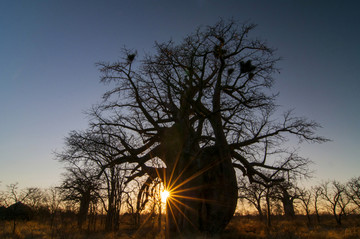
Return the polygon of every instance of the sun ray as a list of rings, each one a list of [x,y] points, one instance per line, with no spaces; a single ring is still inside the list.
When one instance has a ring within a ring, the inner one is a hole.
[[[177,230],[178,231],[180,232],[177,222],[176,218],[173,211],[172,207],[170,203],[168,203],[168,207],[170,210],[170,212],[175,223]]]
[[[178,190],[173,190],[173,194],[178,193],[186,192],[191,191],[197,190],[198,189],[203,188],[209,185],[199,185],[201,186],[196,186],[182,189]]]
[[[182,210],[175,204],[177,203],[172,204],[175,205],[173,206],[177,208],[177,209],[184,217],[194,228],[198,230],[198,229],[193,223],[185,214],[186,213],[182,212]],[[185,206],[184,203],[183,205]],[[194,208],[193,210],[195,211]]]
[[[144,221],[143,221],[135,232],[134,234],[135,238],[136,236],[145,225],[151,217],[153,215],[150,214],[148,215],[147,216]]]
[[[170,187],[174,187],[172,186],[179,180],[183,173],[187,170],[190,165],[192,161],[196,159],[196,157],[192,157],[188,162],[187,164],[177,176],[177,177],[174,182],[170,184]],[[176,164],[174,168],[172,169],[176,169],[175,168],[177,164]],[[178,159],[177,160],[178,162]]]
[[[170,187],[172,188],[180,178],[182,175],[187,169],[190,163],[189,161],[188,165],[186,165],[180,173],[179,173],[174,181],[174,182],[171,183],[169,182]],[[174,166],[172,173],[173,173],[175,168]]]
[[[182,205],[188,209],[194,211],[196,210],[194,209],[180,201],[174,198],[171,198],[172,202],[173,200],[175,205],[175,203],[178,203]]]
[[[171,188],[172,183],[171,185],[171,181],[173,177],[175,172],[175,168],[177,167],[178,162],[180,158],[180,155],[177,155],[176,158],[175,163],[171,171],[170,177],[169,179],[168,186],[169,184]]]
[[[191,206],[190,200],[205,203],[216,204],[220,204],[215,200],[200,198],[193,196],[181,195],[187,192],[198,190],[204,188],[213,186],[209,184],[203,184],[196,186],[189,187],[183,186],[206,172],[220,163],[223,160],[218,160],[214,161],[208,165],[197,171],[188,177],[184,177],[185,172],[188,170],[191,165],[191,162],[197,157],[192,157],[186,164],[180,172],[176,174],[176,169],[179,165],[179,161],[180,157],[177,155],[174,165],[171,170],[171,171],[170,176],[166,174],[170,172],[170,168],[163,168],[162,177],[160,177],[160,170],[156,170],[157,175],[161,180],[164,188],[163,193],[166,189],[169,193],[166,197],[161,196],[162,202],[166,202],[166,212],[167,216],[166,224],[169,229],[171,220],[173,220],[173,224],[175,224],[176,230],[181,233],[179,223],[183,223],[183,221],[178,221],[177,218],[181,213],[181,217],[187,221],[194,229],[199,230],[196,225],[196,223],[190,220],[191,213],[196,213],[196,209],[192,208]],[[182,183],[178,181],[183,180]],[[189,203],[185,202],[188,201]]]
[[[192,180],[199,176],[213,167],[219,163],[221,162],[218,161],[216,162],[211,164],[198,171],[191,176],[189,177],[185,180],[177,185],[173,187],[170,188],[173,190],[175,190],[180,187]]]
[[[180,198],[192,200],[197,201],[215,202],[213,203],[217,202],[214,200],[210,200],[202,198],[193,197],[180,195],[172,195],[173,200],[175,198]]]

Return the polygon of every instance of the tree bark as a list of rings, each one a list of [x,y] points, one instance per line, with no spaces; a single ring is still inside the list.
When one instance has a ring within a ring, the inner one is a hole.
[[[171,170],[168,170],[167,175],[171,175],[171,171],[175,171],[172,180],[168,176],[168,180],[173,181],[174,179],[179,178],[173,187],[170,198],[167,202],[166,227],[166,238],[189,238],[214,236],[219,234],[223,231],[233,215],[236,207],[237,199],[237,186],[235,172],[229,158],[222,158],[219,154],[217,148],[214,147],[203,152],[199,156],[188,160],[179,160],[177,167]]]
[[[290,218],[294,218],[295,216],[295,214],[293,202],[293,198],[291,197],[290,196],[288,192],[284,189],[283,192],[283,196],[282,200],[283,206],[285,217]]]
[[[80,206],[78,216],[78,227],[81,231],[83,223],[86,221],[86,220],[89,208],[90,202],[90,191],[86,191],[80,201]]]

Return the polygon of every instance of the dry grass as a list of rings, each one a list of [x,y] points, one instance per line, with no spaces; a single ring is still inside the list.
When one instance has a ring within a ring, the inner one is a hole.
[[[120,239],[151,239],[158,238],[156,239],[164,238],[163,233],[159,233],[159,229],[151,223],[147,223],[140,228],[135,230],[131,225],[124,223],[118,232],[106,232],[101,229],[95,231],[86,229],[86,224],[82,230],[78,230],[75,218],[71,219],[57,219],[51,228],[49,221],[40,220],[28,221],[20,221],[16,222],[16,230],[14,235],[13,232],[13,221],[0,221],[0,239]],[[103,228],[100,221],[100,219],[96,228]]]
[[[282,218],[274,218],[271,229],[267,229],[264,222],[260,222],[256,217],[234,217],[223,234],[217,238],[226,239],[238,238],[247,239],[296,239],[300,238],[311,239],[351,239],[360,238],[360,217],[346,217],[342,226],[337,226],[332,217],[323,217],[320,225],[315,224],[309,228],[305,218],[299,217],[294,220],[286,220]],[[139,229],[136,230],[125,224],[120,228],[119,232],[105,232],[102,230],[92,231],[88,231],[84,229],[81,231],[77,229],[75,220],[57,220],[51,229],[49,222],[43,222],[38,220],[17,222],[15,235],[12,232],[13,226],[12,222],[0,221],[0,238],[9,239],[113,239],[117,238],[126,239],[160,239],[164,238],[164,233],[159,231],[156,225],[151,222],[144,225]],[[96,228],[102,228],[100,224]]]
[[[306,218],[302,217],[298,217],[292,220],[287,220],[283,218],[275,218],[272,222],[271,228],[266,228],[265,222],[260,222],[257,218],[235,217],[228,226],[223,238],[261,239],[335,239],[351,239],[360,238],[360,218],[356,216],[346,218],[342,226],[337,226],[335,223],[333,218],[329,216],[324,216],[320,225],[314,223],[311,227],[307,223]]]

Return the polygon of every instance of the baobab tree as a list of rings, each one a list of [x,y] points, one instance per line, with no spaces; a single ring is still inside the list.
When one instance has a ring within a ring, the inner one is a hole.
[[[86,220],[91,202],[95,202],[97,199],[97,195],[100,188],[100,182],[96,174],[93,170],[88,167],[81,167],[75,164],[70,167],[68,167],[62,183],[59,188],[63,196],[63,199],[67,201],[74,201],[79,203],[78,221],[78,225],[79,229],[82,229],[82,225]]]
[[[128,171],[121,166],[132,168],[127,165],[113,165],[105,168],[105,165],[109,165],[114,159],[114,155],[118,155],[122,149],[119,140],[111,136],[106,135],[100,128],[92,127],[84,131],[72,131],[65,140],[66,146],[64,151],[56,155],[59,161],[69,164],[71,169],[80,169],[84,172],[80,176],[85,177],[91,181],[77,181],[65,180],[65,182],[75,183],[77,188],[79,182],[85,184],[82,186],[89,186],[94,187],[97,198],[102,204],[106,212],[105,228],[107,231],[118,230],[119,226],[119,217],[126,177],[127,172]],[[91,201],[87,200],[87,209]],[[72,185],[66,185],[71,188]],[[87,174],[91,173],[91,175],[84,175]],[[87,191],[89,196],[90,191]]]
[[[170,194],[167,203],[167,238],[189,237],[194,235],[214,235],[220,233],[226,226],[232,217],[237,204],[237,185],[235,168],[249,178],[250,182],[270,184],[284,179],[272,177],[275,172],[287,170],[289,163],[256,157],[256,150],[266,142],[269,148],[279,146],[285,140],[287,134],[296,135],[301,140],[312,142],[322,142],[327,140],[316,135],[315,131],[319,126],[316,122],[293,116],[292,112],[286,112],[282,119],[276,120],[273,116],[276,109],[275,100],[277,94],[270,93],[274,80],[273,76],[277,71],[275,65],[279,58],[275,56],[274,50],[266,45],[264,41],[249,37],[256,25],[220,21],[216,25],[198,29],[178,44],[172,41],[155,44],[155,53],[140,58],[136,51],[125,49],[123,57],[120,61],[112,63],[97,63],[102,74],[101,82],[108,84],[114,84],[114,88],[104,94],[104,102],[93,110],[92,127],[98,127],[103,134],[117,139],[121,148],[109,166],[115,164],[132,163],[136,165],[131,179],[148,174],[150,181],[159,177]],[[162,167],[154,167],[147,163],[156,158],[163,161]]]

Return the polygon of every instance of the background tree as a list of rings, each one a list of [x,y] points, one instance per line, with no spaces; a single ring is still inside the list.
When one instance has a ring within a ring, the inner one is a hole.
[[[60,161],[76,164],[86,165],[94,170],[94,176],[100,177],[103,182],[102,189],[98,198],[102,204],[106,212],[105,229],[108,231],[117,230],[119,226],[119,217],[124,189],[128,172],[132,168],[130,164],[117,165],[112,163],[115,157],[122,153],[123,150],[120,142],[113,131],[105,133],[108,129],[94,125],[93,125],[87,130],[82,132],[72,131],[66,139],[66,150],[58,155],[57,156]]]
[[[271,223],[272,207],[272,198],[274,197],[275,191],[274,193],[274,189],[275,188],[267,186],[269,187],[266,187],[265,195],[266,207],[266,225],[268,230],[271,226],[272,222]]]
[[[342,184],[335,180],[330,183],[331,182],[326,182],[321,185],[321,194],[324,200],[328,203],[329,207],[329,208],[335,219],[337,224],[341,225],[343,216],[346,215],[346,209],[350,201],[346,194],[346,189],[345,185]]]
[[[126,194],[125,201],[125,203],[127,211],[126,211],[132,218],[132,223],[134,228],[136,229],[140,227],[141,225],[141,219],[140,214],[145,210],[146,206],[150,199],[150,195],[151,191],[148,190],[156,185],[153,185],[149,184],[149,182],[148,178],[144,177],[141,178],[137,178],[133,180],[128,184],[124,193]]]
[[[265,196],[266,189],[263,185],[255,183],[251,184],[250,184],[246,178],[242,178],[238,180],[239,188],[239,196],[238,194],[239,199],[244,199],[248,201],[249,203],[255,207],[258,213],[260,220],[264,219],[263,218],[263,208],[262,204]]]
[[[310,210],[312,201],[312,196],[313,198],[312,192],[311,190],[304,188],[298,188],[298,199],[300,200],[301,204],[301,206],[305,212],[308,222],[308,226],[312,225],[311,224]]]
[[[51,238],[53,238],[54,232],[54,225],[56,216],[59,212],[61,207],[62,201],[63,197],[62,199],[61,191],[59,188],[55,187],[50,187],[47,191],[47,206],[49,210],[50,214],[50,220]]]
[[[346,186],[346,192],[347,196],[351,201],[354,205],[356,205],[358,212],[360,209],[360,177],[355,177],[351,179],[350,179]]]
[[[317,223],[320,224],[320,220],[319,207],[319,202],[321,198],[322,192],[322,188],[319,186],[315,186],[317,187],[313,187],[312,190],[314,197],[314,210],[316,215]]]
[[[296,217],[295,216],[294,201],[299,198],[299,194],[298,189],[294,184],[295,183],[285,181],[285,182],[277,184],[275,188],[276,191],[273,197],[280,201],[281,201],[282,204],[285,217],[292,218]]]
[[[299,196],[298,188],[296,186],[297,181],[303,178],[307,178],[311,177],[311,173],[309,170],[310,160],[301,157],[297,155],[296,151],[289,152],[279,148],[273,149],[269,146],[269,142],[265,141],[263,148],[258,147],[256,152],[254,152],[248,156],[256,159],[255,154],[258,158],[262,157],[263,162],[272,158],[283,158],[277,161],[282,163],[276,168],[278,169],[273,168],[272,173],[270,177],[271,181],[267,182],[254,182],[249,185],[242,186],[243,191],[238,192],[240,196],[247,196],[248,198],[252,198],[253,203],[259,204],[261,201],[261,197],[265,198],[267,210],[267,225],[271,226],[271,205],[277,202],[277,201],[281,202],[282,208],[281,212],[284,212],[285,216],[292,218],[295,216],[294,202]],[[259,190],[256,192],[251,192],[254,190]]]
[[[22,196],[20,191],[19,193],[19,190],[18,183],[14,183],[6,186],[7,188],[5,199],[5,203],[8,207],[9,206],[12,204],[14,204],[23,200],[24,199],[25,199],[23,195]]]
[[[139,227],[140,223],[140,217],[137,212],[136,209],[136,201],[135,203],[136,197],[136,192],[135,194],[134,190],[128,190],[126,191],[125,192],[125,199],[126,215],[130,215],[132,220],[132,222],[134,229]]]
[[[78,226],[81,230],[83,224],[86,220],[89,209],[90,203],[97,200],[98,191],[100,186],[100,183],[97,177],[97,172],[90,168],[81,168],[76,165],[67,168],[67,173],[65,173],[63,181],[60,187],[59,187],[65,200],[70,201],[74,201],[79,203],[78,222]]]
[[[46,197],[45,192],[41,189],[37,187],[29,187],[29,188],[24,189],[23,194],[27,196],[24,199],[24,203],[31,207],[31,208],[35,210],[39,210],[42,206],[43,207],[46,202]]]
[[[124,49],[124,59],[114,63],[99,63],[100,70],[103,74],[102,83],[115,83],[115,87],[104,95],[105,102],[93,109],[92,127],[101,133],[100,142],[111,151],[111,162],[107,166],[127,163],[135,165],[131,180],[148,174],[149,182],[159,177],[171,194],[167,204],[167,238],[174,238],[183,236],[189,237],[195,234],[215,235],[223,230],[232,217],[236,207],[237,197],[237,188],[235,168],[248,177],[250,181],[266,185],[284,180],[272,176],[280,171],[288,171],[292,161],[260,156],[264,148],[271,149],[279,147],[286,139],[286,134],[296,135],[301,140],[312,142],[322,142],[327,140],[314,134],[318,127],[317,123],[293,116],[292,112],[286,112],[281,120],[276,120],[273,116],[276,110],[275,99],[277,94],[271,94],[270,89],[273,84],[273,75],[276,71],[275,65],[278,59],[264,41],[249,36],[255,25],[250,24],[238,25],[234,21],[227,22],[221,21],[214,25],[199,30],[187,37],[179,45],[171,41],[156,45],[154,54],[148,55],[138,62],[136,52]],[[152,167],[147,163],[156,158],[162,159],[163,164],[159,167]],[[117,147],[106,141],[107,138],[116,138]]]
[[[7,185],[6,199],[4,203],[8,205],[7,212],[7,217],[13,221],[13,226],[12,233],[15,234],[16,232],[16,222],[18,218],[18,215],[21,215],[23,210],[24,210],[26,214],[32,213],[31,212],[31,208],[30,208],[22,203],[28,196],[30,194],[26,193],[23,193],[19,192],[18,182],[13,184],[11,184]]]

